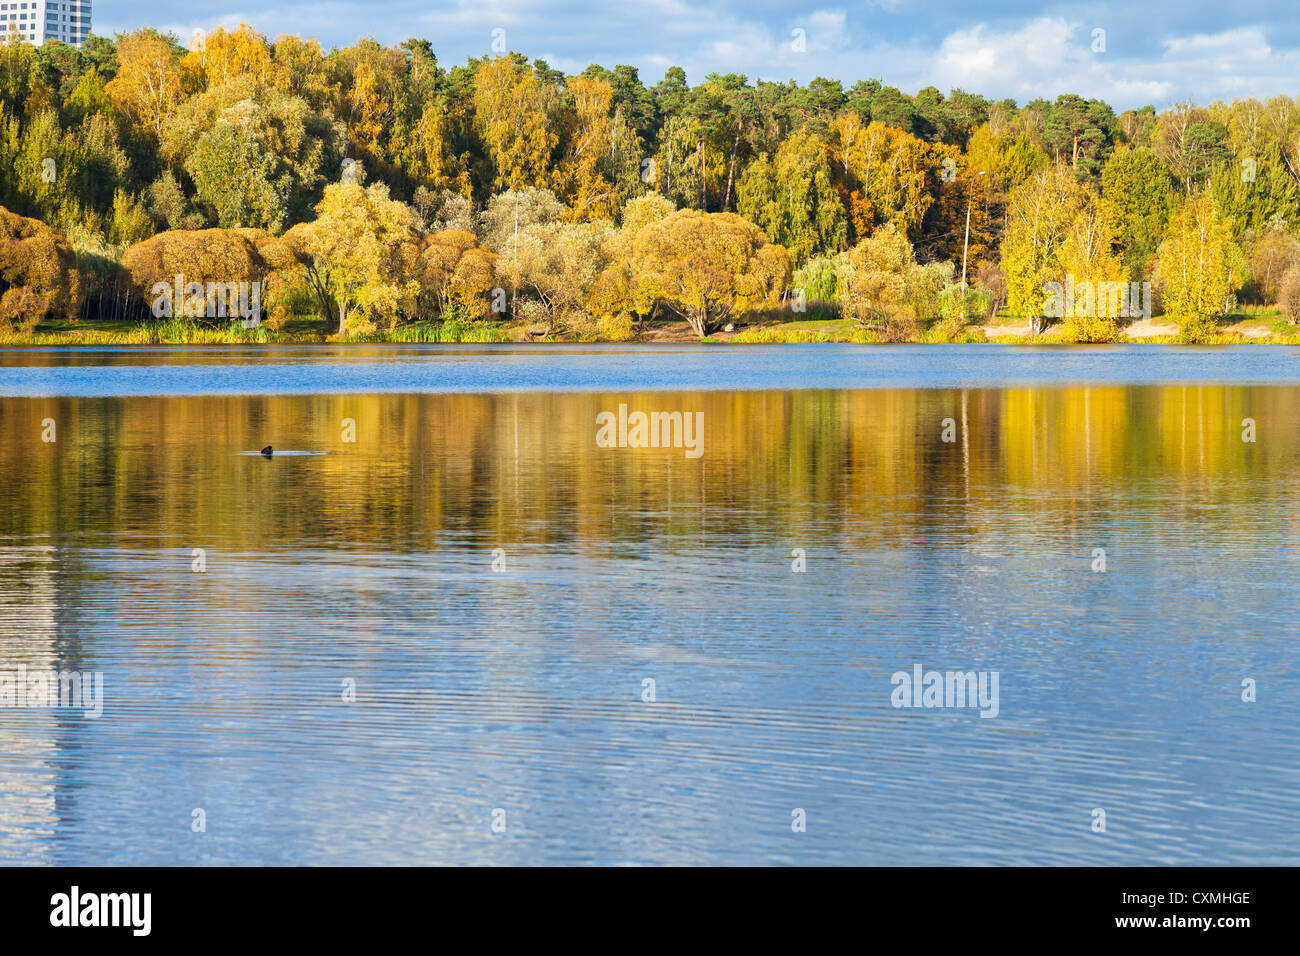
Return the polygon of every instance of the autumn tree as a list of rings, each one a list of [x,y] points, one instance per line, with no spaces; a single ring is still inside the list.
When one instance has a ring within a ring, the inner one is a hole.
[[[578,76],[570,80],[565,89],[570,102],[566,115],[563,157],[555,172],[558,194],[567,202],[569,219],[589,220],[612,217],[618,202],[618,194],[609,173],[610,145],[614,130],[611,117],[612,90],[608,83],[592,77]]]
[[[476,318],[485,314],[488,307],[487,296],[494,285],[496,256],[481,246],[473,233],[462,231],[444,231],[425,236],[420,242],[417,266],[417,278],[423,292],[430,295],[439,315],[447,316],[458,308]]]
[[[1050,159],[1042,149],[1035,145],[1027,134],[1022,132],[1013,137],[1008,131],[997,135],[989,124],[984,124],[972,132],[966,153],[966,165],[971,169],[984,171],[988,178],[988,186],[993,192],[1004,196],[1036,172],[1050,163]]]
[[[1293,324],[1300,322],[1300,267],[1294,265],[1284,275],[1279,286],[1278,304],[1284,316]]]
[[[1063,331],[1067,340],[1079,342],[1108,342],[1115,339],[1119,330],[1119,319],[1128,314],[1134,304],[1128,301],[1126,275],[1123,264],[1115,251],[1116,227],[1106,206],[1098,201],[1090,189],[1086,189],[1081,207],[1068,228],[1057,255],[1067,291],[1073,292],[1072,301],[1062,295]]]
[[[1001,250],[1001,264],[1006,277],[1008,306],[1012,313],[1034,319],[1043,315],[1049,297],[1043,288],[1047,283],[1064,281],[1058,254],[1086,198],[1083,188],[1068,166],[1058,163],[1042,169],[1012,191],[1008,201],[1007,227]]]
[[[400,51],[382,46],[373,40],[366,38],[336,57],[336,68],[344,75],[338,88],[342,97],[335,110],[345,121],[350,158],[367,159],[375,165],[386,167],[395,159],[393,138],[401,126],[406,60]]]
[[[901,130],[888,127],[876,120],[865,127],[855,113],[845,113],[831,124],[830,152],[832,167],[848,215],[849,243],[870,234],[879,225],[892,221],[898,229],[910,235],[917,235],[933,196],[928,189],[933,165],[931,151],[924,142]]]
[[[1157,276],[1162,291],[1165,313],[1177,322],[1185,336],[1196,337],[1208,329],[1212,319],[1225,313],[1229,307],[1229,297],[1241,283],[1244,262],[1240,250],[1232,241],[1229,223],[1220,214],[1211,195],[1203,194],[1188,201],[1172,216],[1157,257]]]
[[[61,233],[72,235],[79,233],[104,235],[108,231],[115,194],[131,187],[132,162],[120,138],[118,125],[109,115],[91,114],[70,129],[62,126],[54,108],[41,109],[24,123],[6,115],[4,105],[0,103],[0,163],[9,173],[0,179],[0,202],[17,212],[38,217]]]
[[[839,252],[845,247],[847,233],[843,206],[833,184],[824,142],[811,133],[800,131],[792,134],[782,143],[773,161],[764,155],[750,165],[741,179],[738,208],[743,217],[761,226],[772,241],[787,248],[794,266],[801,265],[814,256]]]
[[[512,296],[511,311],[515,310],[514,298],[523,279],[520,238],[532,226],[547,226],[559,223],[563,219],[564,208],[551,191],[545,189],[528,188],[519,190],[509,190],[492,197],[481,215],[479,233],[484,245],[498,256],[496,265],[498,273],[508,285]]]
[[[286,35],[277,38],[272,48],[271,81],[279,91],[306,100],[317,114],[324,115],[332,104],[339,101],[338,79],[333,75],[317,41]]]
[[[259,227],[278,231],[287,219],[305,219],[318,199],[328,173],[340,167],[342,146],[335,126],[314,114],[305,100],[272,87],[258,84],[252,76],[240,74],[188,99],[164,124],[161,140],[162,156],[177,169],[183,169],[195,183],[197,202],[212,211],[214,220],[223,227]]]
[[[551,156],[559,139],[550,127],[543,90],[534,72],[511,57],[499,57],[481,64],[475,74],[474,104],[479,131],[495,168],[494,189],[545,188],[551,184]]]
[[[1300,243],[1287,230],[1281,221],[1273,221],[1257,234],[1247,235],[1243,250],[1247,258],[1248,286],[1250,296],[1260,304],[1279,303],[1283,277],[1293,269],[1300,265]]]
[[[587,296],[586,306],[595,316],[608,320],[623,315],[629,316],[638,310],[631,293],[634,277],[634,251],[636,238],[643,229],[672,215],[677,210],[672,201],[655,191],[627,202],[623,209],[620,228],[611,230],[606,234],[602,255],[605,267],[592,283]]]
[[[144,29],[121,37],[117,45],[118,73],[105,89],[117,108],[139,126],[152,132],[156,138],[161,137],[164,121],[190,91],[186,78],[178,63],[178,51],[170,41],[152,29]]]
[[[206,34],[187,58],[201,75],[204,88],[220,85],[238,76],[249,76],[260,85],[266,85],[272,79],[273,63],[272,50],[267,38],[242,22],[236,30],[230,31],[220,27]]]
[[[727,318],[758,308],[774,306],[787,287],[791,276],[788,254],[783,247],[770,243],[762,230],[732,213],[707,214],[696,210],[683,210],[647,225],[637,233],[632,252],[632,275],[631,298],[635,311],[647,313],[657,301],[683,317],[700,337],[707,336]]]
[[[265,231],[252,229],[207,229],[194,231],[178,230],[159,233],[127,249],[122,258],[122,269],[132,288],[133,298],[137,305],[148,308],[165,296],[171,315],[197,319],[208,318],[233,319],[229,290],[232,285],[248,283],[262,290],[272,273],[289,265],[289,250]],[[154,286],[165,287],[166,293],[155,295]],[[181,287],[179,300],[175,291],[177,281]],[[219,300],[213,298],[214,290],[222,292]]]
[[[676,114],[667,117],[660,135],[658,149],[650,164],[645,167],[644,173],[650,185],[680,208],[692,207],[699,208],[704,190],[702,177],[707,171],[707,165],[699,161],[700,146],[694,123],[684,115]]]
[[[502,276],[517,280],[525,298],[516,311],[520,318],[539,321],[539,327],[549,333],[566,326],[572,331],[581,331],[587,316],[587,301],[593,286],[605,267],[604,247],[612,225],[607,221],[578,223],[533,223],[520,231],[517,252],[512,250],[509,271]]]
[[[919,319],[914,303],[916,286],[922,278],[912,245],[904,233],[891,221],[849,250],[840,283],[842,313],[848,318],[873,332],[885,341],[906,340],[919,329]]]
[[[391,327],[402,312],[411,309],[420,285],[415,275],[417,250],[411,228],[411,211],[405,204],[390,199],[387,187],[379,183],[365,188],[356,183],[337,183],[326,187],[314,221],[295,226],[284,236],[306,272],[309,281],[320,300],[323,315],[338,315],[338,335],[367,332],[381,325]]]
[[[79,280],[74,253],[66,240],[40,221],[19,216],[0,206],[0,332],[12,333],[16,328],[28,333],[44,318],[75,318],[79,301]]]
[[[455,148],[453,124],[447,106],[438,102],[430,102],[425,104],[410,144],[409,173],[412,179],[431,191],[448,191],[468,197],[473,189],[467,157]]]

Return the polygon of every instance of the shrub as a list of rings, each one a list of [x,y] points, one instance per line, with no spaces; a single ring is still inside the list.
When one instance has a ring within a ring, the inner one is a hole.
[[[1284,275],[1279,288],[1278,303],[1282,312],[1292,324],[1300,322],[1300,265],[1291,267]]]
[[[625,341],[634,337],[636,333],[634,318],[629,312],[621,312],[615,315],[605,316],[599,319],[599,328],[601,336],[608,341]]]
[[[0,331],[10,333],[17,329],[28,333],[46,317],[73,317],[79,304],[79,280],[75,254],[66,240],[40,221],[19,216],[0,206]]]

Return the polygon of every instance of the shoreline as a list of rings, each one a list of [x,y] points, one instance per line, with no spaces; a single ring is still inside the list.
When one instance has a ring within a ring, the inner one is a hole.
[[[846,320],[761,321],[700,337],[684,322],[648,322],[626,338],[579,337],[562,332],[540,335],[523,323],[483,323],[459,328],[449,336],[437,327],[404,325],[394,330],[357,337],[341,337],[323,332],[311,322],[274,330],[264,325],[252,330],[193,326],[181,337],[144,324],[124,327],[119,323],[73,322],[39,327],[29,333],[0,334],[0,348],[214,346],[456,344],[491,345],[698,345],[702,346],[792,344],[930,345],[973,344],[1060,345],[1300,345],[1300,324],[1293,325],[1278,317],[1231,316],[1236,321],[1222,323],[1200,341],[1179,341],[1179,326],[1161,316],[1128,324],[1111,343],[1069,342],[1055,326],[1036,336],[1031,336],[1027,321],[1000,317],[986,324],[966,326],[958,335],[942,335],[931,329],[902,341],[883,342]]]

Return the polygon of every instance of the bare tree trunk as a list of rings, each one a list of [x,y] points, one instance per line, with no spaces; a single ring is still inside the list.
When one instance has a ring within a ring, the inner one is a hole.
[[[702,138],[697,141],[700,164],[701,188],[701,207],[702,211],[707,212],[707,199],[706,186],[705,163]]]
[[[727,183],[722,211],[727,211],[730,206],[730,196],[732,189],[739,140],[741,135],[741,128],[738,124],[733,144],[730,159]]]
[[[708,314],[707,309],[701,310],[691,309],[686,311],[686,316],[688,323],[692,329],[700,338],[704,338],[708,333],[709,329]]]
[[[1283,145],[1280,151],[1287,170],[1298,187],[1300,185],[1300,172],[1292,162],[1288,153],[1286,145]],[[1300,157],[1300,148],[1296,152]]]

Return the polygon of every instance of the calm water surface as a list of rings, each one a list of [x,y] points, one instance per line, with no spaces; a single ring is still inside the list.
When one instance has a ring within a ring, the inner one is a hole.
[[[752,348],[319,348],[0,351],[0,669],[100,671],[106,699],[98,720],[73,709],[0,708],[0,862],[73,864],[520,863],[1300,863],[1299,631],[1300,351],[1270,347],[1081,349],[797,347]],[[891,674],[923,668],[999,672],[999,712],[891,707]],[[703,450],[598,447],[596,415],[629,410],[703,412]],[[1093,809],[1105,809],[1107,833],[1092,833]],[[806,811],[807,832],[791,832],[793,809]],[[1258,701],[1242,702],[1245,678],[1256,681]],[[250,455],[267,444],[303,455]]]

